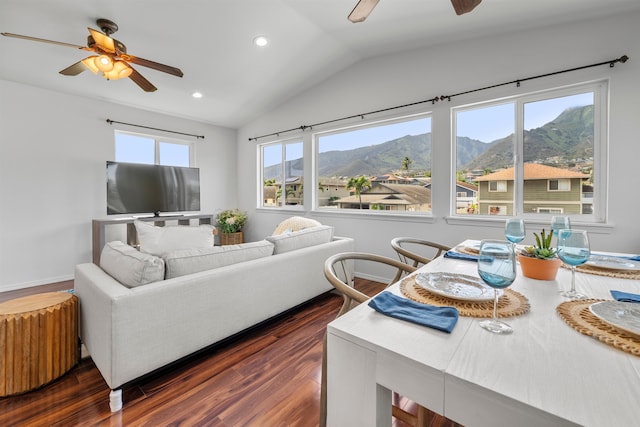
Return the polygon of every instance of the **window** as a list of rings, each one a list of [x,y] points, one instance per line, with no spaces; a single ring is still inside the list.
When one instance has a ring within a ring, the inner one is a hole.
[[[571,189],[571,180],[567,179],[557,179],[553,180],[549,180],[548,183],[548,191],[570,191]]]
[[[189,167],[195,164],[193,151],[193,143],[145,135],[128,133],[115,131],[115,160],[121,162],[139,163]]]
[[[506,192],[507,190],[507,182],[503,180],[498,180],[500,181],[490,181],[488,182],[489,186],[488,190],[491,192]]]
[[[299,140],[262,144],[258,146],[262,166],[260,175],[262,184],[261,207],[277,207],[298,205],[303,206],[304,187],[303,142]]]
[[[317,187],[315,202],[318,209],[331,210],[356,210],[368,213],[382,212],[401,213],[431,213],[431,116],[420,115],[368,124],[340,130],[315,134],[315,176]]]
[[[606,143],[606,82],[592,84],[517,97],[506,101],[482,103],[453,109],[455,153],[455,179],[458,186],[461,180],[477,189],[477,210],[460,209],[459,195],[453,193],[453,206],[457,206],[456,215],[468,215],[472,213],[483,215],[547,215],[558,212],[591,221],[602,221],[605,215]]]

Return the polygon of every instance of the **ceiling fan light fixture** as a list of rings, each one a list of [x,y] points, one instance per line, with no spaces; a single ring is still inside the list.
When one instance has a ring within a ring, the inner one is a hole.
[[[113,70],[114,66],[113,60],[108,56],[103,54],[96,57],[94,59],[95,64],[98,69],[103,72],[108,72],[112,70]]]
[[[356,23],[364,21],[375,7],[378,4],[379,0],[360,0],[348,16],[349,22]]]
[[[81,61],[87,68],[95,74],[98,74],[100,71],[96,65],[96,60],[97,56],[91,56],[86,58]]]
[[[132,74],[133,70],[128,64],[123,61],[118,60],[114,62],[112,70],[104,73],[104,77],[108,80],[115,80],[128,77]]]

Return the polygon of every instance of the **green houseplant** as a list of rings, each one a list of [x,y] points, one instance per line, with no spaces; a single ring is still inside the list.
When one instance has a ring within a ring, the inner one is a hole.
[[[554,280],[562,261],[557,256],[556,251],[551,245],[553,234],[551,230],[547,235],[543,228],[540,234],[534,232],[535,241],[535,245],[524,247],[518,254],[518,259],[524,276],[540,280]]]
[[[230,209],[219,212],[216,218],[216,228],[221,232],[220,237],[220,242],[222,245],[243,243],[243,235],[242,230],[248,217],[246,212],[236,209]]]

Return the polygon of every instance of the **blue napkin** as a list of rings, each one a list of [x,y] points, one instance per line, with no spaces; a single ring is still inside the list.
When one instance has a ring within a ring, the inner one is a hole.
[[[477,263],[478,257],[479,256],[475,255],[466,254],[452,250],[448,250],[444,255],[444,257],[463,260],[472,261],[476,261]]]
[[[625,302],[640,303],[640,295],[638,294],[629,293],[615,290],[611,290],[610,292],[612,296],[615,300]]]
[[[459,314],[457,309],[453,307],[441,307],[415,302],[391,293],[387,291],[384,291],[371,300],[368,305],[377,311],[388,316],[429,327],[449,333],[452,331],[457,322]]]

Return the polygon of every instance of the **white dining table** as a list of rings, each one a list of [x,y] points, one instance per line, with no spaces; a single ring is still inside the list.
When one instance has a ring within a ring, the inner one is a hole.
[[[352,426],[391,426],[391,392],[396,392],[435,412],[466,426],[630,426],[640,426],[640,358],[578,332],[568,325],[556,312],[556,306],[567,300],[558,293],[570,287],[571,271],[562,267],[554,281],[541,281],[523,277],[520,271],[511,288],[529,299],[530,309],[526,314],[503,319],[515,329],[511,335],[497,335],[483,329],[477,324],[481,319],[461,316],[451,334],[379,314],[366,304],[361,304],[328,325],[327,370],[327,425],[331,427]],[[576,288],[592,298],[611,300],[610,289],[640,294],[640,281],[576,272]],[[476,262],[440,257],[413,273],[445,271],[477,276]],[[402,296],[397,282],[386,290]]]

